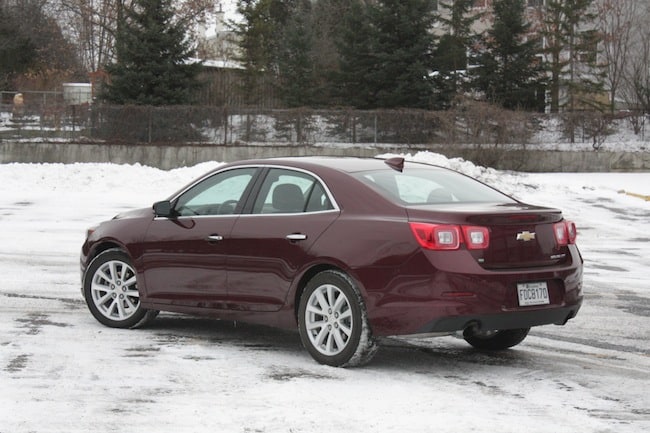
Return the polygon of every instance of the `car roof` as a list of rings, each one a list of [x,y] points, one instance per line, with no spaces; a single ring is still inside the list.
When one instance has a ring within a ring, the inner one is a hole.
[[[279,165],[310,170],[321,168],[325,168],[332,169],[349,173],[365,171],[380,170],[390,168],[385,159],[376,158],[340,157],[317,156],[310,156],[306,157],[288,157],[238,161],[232,165]],[[412,162],[406,162],[405,164],[412,165],[416,165],[420,167],[436,167],[431,165]],[[400,156],[399,159],[404,160]]]

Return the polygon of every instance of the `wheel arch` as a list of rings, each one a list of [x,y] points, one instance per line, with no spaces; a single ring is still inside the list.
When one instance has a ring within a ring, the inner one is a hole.
[[[94,245],[88,256],[87,262],[89,263],[100,254],[108,250],[114,249],[119,250],[125,253],[130,256],[129,250],[119,243],[112,240],[104,240],[106,241],[99,242]]]
[[[348,276],[354,283],[358,289],[362,297],[366,299],[366,293],[362,283],[359,280],[350,270],[336,264],[327,262],[328,263],[322,263],[314,264],[303,273],[295,287],[295,291],[293,295],[293,317],[297,325],[298,322],[298,316],[300,300],[305,288],[309,281],[321,272],[331,270],[340,272]]]
[[[101,254],[109,250],[115,250],[120,251],[128,255],[132,259],[131,255],[126,247],[117,241],[107,239],[105,240],[97,241],[91,245],[86,254],[84,254],[82,249],[81,270],[82,285],[87,270],[93,261]]]

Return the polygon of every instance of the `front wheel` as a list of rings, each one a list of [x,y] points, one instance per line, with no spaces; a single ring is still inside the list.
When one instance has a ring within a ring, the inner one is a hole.
[[[137,286],[135,271],[127,254],[117,249],[110,249],[99,254],[90,264],[84,276],[84,295],[90,311],[97,320],[107,326],[117,328],[130,328],[143,325],[157,316],[158,311],[150,311],[141,307],[140,296]]]
[[[463,334],[464,339],[471,345],[476,348],[482,350],[491,350],[493,351],[504,350],[514,346],[520,343],[525,339],[531,329],[529,328],[489,331],[478,331],[471,328],[468,328]]]
[[[362,297],[352,280],[344,273],[332,269],[318,274],[308,282],[301,297],[298,314],[298,323],[302,343],[314,359],[320,363],[332,366],[358,366],[369,362],[377,351],[378,346],[372,335]]]

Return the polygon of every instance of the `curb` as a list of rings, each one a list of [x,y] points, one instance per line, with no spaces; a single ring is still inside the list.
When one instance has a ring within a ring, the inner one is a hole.
[[[646,201],[650,201],[650,195],[645,195],[629,192],[628,192],[624,190],[620,190],[619,193],[634,197],[639,198]]]

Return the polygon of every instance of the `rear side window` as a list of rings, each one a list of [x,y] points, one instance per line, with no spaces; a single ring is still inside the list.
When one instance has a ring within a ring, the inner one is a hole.
[[[402,172],[389,169],[377,171],[354,173],[355,177],[368,185],[390,200],[399,204],[413,205],[484,202],[497,203],[514,203],[511,198],[473,179],[452,171],[433,168],[407,168]]]
[[[253,207],[253,214],[288,213],[316,212],[334,209],[324,188],[316,178],[306,173],[286,169],[274,168],[269,171],[261,187],[260,191]]]

